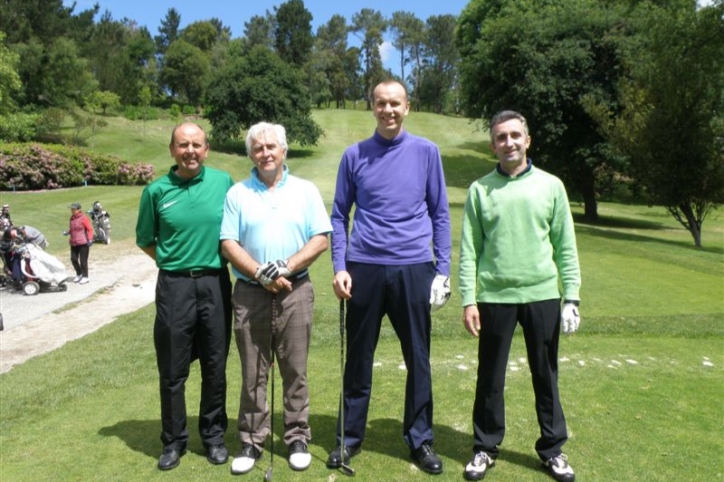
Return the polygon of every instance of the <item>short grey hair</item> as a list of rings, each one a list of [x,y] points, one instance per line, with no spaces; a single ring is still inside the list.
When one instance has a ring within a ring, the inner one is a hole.
[[[272,132],[276,135],[277,141],[282,148],[287,151],[288,147],[286,137],[286,130],[282,125],[265,122],[259,122],[248,129],[245,143],[247,155],[251,158],[252,148],[252,144],[254,140],[268,133]]]
[[[517,119],[522,123],[526,136],[529,135],[528,125],[526,120],[524,116],[516,111],[510,110],[504,110],[495,114],[491,119],[489,123],[490,134],[492,140],[492,135],[494,127],[501,123],[506,122],[513,119]]]

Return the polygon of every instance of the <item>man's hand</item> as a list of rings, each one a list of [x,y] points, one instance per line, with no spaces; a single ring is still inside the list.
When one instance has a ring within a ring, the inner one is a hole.
[[[464,306],[463,319],[463,323],[467,331],[472,335],[478,337],[481,325],[479,311],[476,304]]]
[[[292,272],[288,269],[286,260],[278,260],[273,262],[268,262],[256,269],[255,277],[262,285],[267,286],[273,281],[280,277],[288,277]]]
[[[561,315],[561,321],[562,329],[564,333],[571,333],[576,332],[580,324],[580,317],[578,307],[573,303],[565,303],[562,310]]]
[[[430,299],[431,311],[436,311],[443,307],[451,296],[450,282],[449,277],[439,274],[435,276],[435,277],[432,283]]]
[[[337,298],[340,299],[345,299],[347,300],[351,298],[352,283],[352,279],[347,271],[340,271],[335,274],[333,281],[333,289]]]

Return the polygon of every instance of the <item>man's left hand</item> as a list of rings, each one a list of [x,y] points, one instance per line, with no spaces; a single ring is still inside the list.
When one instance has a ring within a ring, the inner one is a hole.
[[[288,277],[291,273],[287,266],[287,262],[284,260],[278,260],[274,262],[269,262],[263,266],[262,271],[262,276],[271,280],[275,280],[279,277]]]
[[[431,309],[432,311],[436,311],[443,307],[451,296],[450,282],[449,277],[437,273],[432,283],[430,299]]]
[[[561,321],[562,329],[564,333],[572,333],[578,330],[580,323],[580,319],[579,310],[577,306],[573,303],[565,303],[562,310],[561,315]]]

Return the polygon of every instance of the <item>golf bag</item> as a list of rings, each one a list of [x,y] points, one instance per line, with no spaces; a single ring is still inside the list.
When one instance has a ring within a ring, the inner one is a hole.
[[[110,244],[111,240],[111,231],[110,214],[102,208],[101,203],[97,201],[93,204],[93,208],[87,212],[94,228],[94,242],[100,242],[106,244]]]
[[[21,274],[20,279],[14,280],[26,295],[35,295],[41,292],[60,292],[67,291],[66,281],[70,278],[67,275],[65,267],[57,258],[31,243],[24,243],[17,246],[14,255],[19,257],[18,261]]]

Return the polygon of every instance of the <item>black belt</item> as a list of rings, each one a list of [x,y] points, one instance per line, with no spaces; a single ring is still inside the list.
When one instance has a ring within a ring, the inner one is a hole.
[[[308,277],[308,271],[306,269],[302,271],[286,277],[290,282],[296,282],[305,278]],[[238,278],[238,280],[252,286],[263,286],[259,282],[253,279],[251,280],[247,280],[242,278]]]
[[[201,269],[195,270],[175,271],[171,271],[162,269],[160,271],[167,275],[184,277],[197,278],[201,277],[206,276],[218,275],[221,271],[220,269]]]

